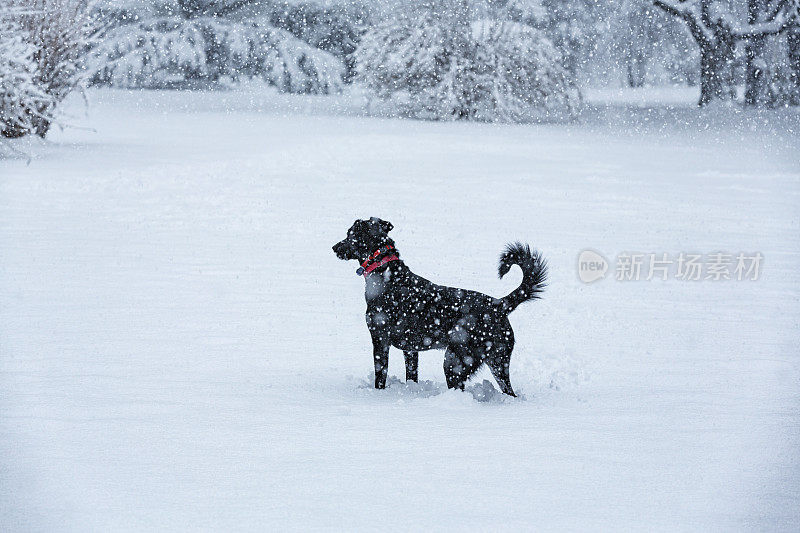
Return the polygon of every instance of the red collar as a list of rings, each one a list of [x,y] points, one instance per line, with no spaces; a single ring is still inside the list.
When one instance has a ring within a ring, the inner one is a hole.
[[[399,260],[399,258],[396,254],[391,252],[396,249],[391,245],[387,245],[378,249],[366,259],[356,271],[357,275],[363,275],[365,278],[374,270],[392,261]],[[390,252],[391,254],[378,260],[377,258]]]

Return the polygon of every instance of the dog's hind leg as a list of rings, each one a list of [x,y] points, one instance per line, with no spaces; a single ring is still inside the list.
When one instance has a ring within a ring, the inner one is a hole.
[[[448,388],[459,388],[463,390],[465,383],[473,373],[477,370],[481,363],[481,358],[473,355],[466,346],[459,344],[452,344],[447,347],[444,362],[444,371]]]
[[[509,377],[508,362],[504,363],[495,361],[486,361],[495,379],[503,392],[509,396],[516,397],[516,395],[511,385]]]
[[[500,344],[493,346],[491,351],[485,356],[485,362],[490,369],[492,374],[502,391],[512,397],[516,397],[510,382],[509,371],[510,358],[513,347],[513,343],[509,345]]]
[[[414,351],[404,351],[406,377],[406,381],[418,382],[418,352]]]

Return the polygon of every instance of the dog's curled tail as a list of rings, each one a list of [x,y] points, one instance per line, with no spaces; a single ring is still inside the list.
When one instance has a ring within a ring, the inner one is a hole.
[[[507,245],[499,260],[498,272],[500,279],[509,272],[512,265],[519,265],[523,273],[522,283],[519,287],[501,300],[503,306],[508,314],[522,303],[529,300],[538,299],[546,286],[547,274],[547,262],[536,249],[531,250],[530,246],[519,242],[515,242]]]

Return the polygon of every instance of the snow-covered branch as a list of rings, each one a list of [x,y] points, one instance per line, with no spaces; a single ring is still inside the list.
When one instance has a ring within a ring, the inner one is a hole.
[[[185,18],[195,18],[208,16],[223,18],[235,12],[250,6],[261,4],[263,0],[243,0],[223,1],[209,0],[211,1],[197,0],[176,0]]]
[[[300,40],[287,31],[273,27],[268,21],[256,19],[242,20],[217,16],[191,17],[167,16],[154,18],[144,17],[132,24],[124,24],[108,29],[92,50],[90,65],[93,83],[129,87],[154,87],[190,81],[213,82],[224,76],[236,79],[243,77],[261,77],[285,92],[308,93],[325,93],[339,91],[343,85],[344,64],[341,60]]]
[[[675,4],[667,0],[654,0],[653,4],[669,14],[678,17],[685,21],[693,37],[701,47],[710,45],[713,38],[706,29],[701,21],[702,16],[698,7],[698,0],[684,1],[679,4]]]
[[[737,27],[734,31],[734,34],[737,39],[750,39],[779,34],[798,24],[800,17],[800,4],[796,1],[783,1],[778,3],[775,10],[767,16],[763,22],[758,22]]]
[[[707,46],[713,44],[715,33],[725,33],[738,40],[748,39],[778,34],[796,24],[798,19],[798,0],[781,0],[762,22],[752,23],[741,23],[731,11],[728,4],[713,0],[679,0],[675,2],[668,0],[653,0],[653,4],[669,14],[678,17],[685,21],[692,35],[701,46]]]

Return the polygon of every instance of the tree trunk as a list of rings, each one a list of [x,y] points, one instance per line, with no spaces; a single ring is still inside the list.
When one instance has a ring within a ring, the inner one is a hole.
[[[701,47],[701,95],[698,105],[704,106],[717,99],[722,100],[733,100],[735,96],[735,90],[733,86],[733,77],[732,66],[734,58],[735,39],[731,35],[722,34],[713,42]]]
[[[642,56],[642,54],[636,51],[628,52],[627,63],[627,70],[628,86],[634,88],[644,86],[645,76],[645,60]]]
[[[790,68],[790,81],[791,85],[789,101],[791,105],[800,105],[800,25],[796,25],[787,31],[787,44]]]
[[[746,69],[745,86],[746,84],[744,103],[748,106],[761,106],[768,103],[767,79],[766,64],[762,56],[762,51],[765,43],[763,37],[750,39],[746,48]]]
[[[627,66],[627,78],[628,86],[632,88],[638,87],[638,78],[636,77],[636,73],[631,59],[629,59]]]
[[[767,104],[768,100],[766,63],[762,56],[763,49],[765,44],[765,37],[762,36],[748,40],[746,47],[746,75],[745,80],[746,86],[744,103],[748,106],[759,106]],[[755,24],[759,22],[762,13],[766,12],[767,4],[766,0],[748,0],[748,24]]]
[[[716,91],[714,74],[713,47],[701,47],[701,82],[700,86],[701,92],[700,98],[698,105],[702,107],[708,104],[714,99],[714,95]]]

